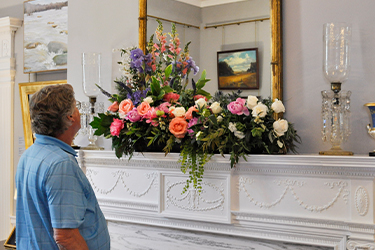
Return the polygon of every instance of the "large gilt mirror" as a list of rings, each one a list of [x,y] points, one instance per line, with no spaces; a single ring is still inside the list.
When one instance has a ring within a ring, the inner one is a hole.
[[[182,44],[191,41],[190,54],[201,68],[207,70],[207,77],[213,80],[204,88],[212,93],[219,89],[218,82],[218,52],[222,52],[256,48],[259,56],[259,66],[260,84],[258,89],[244,90],[243,95],[253,94],[265,98],[270,97],[282,100],[282,41],[281,18],[281,0],[181,0],[139,0],[139,46],[145,51],[146,43],[157,27],[156,19],[162,20],[165,32],[170,31],[171,23],[175,23]]]

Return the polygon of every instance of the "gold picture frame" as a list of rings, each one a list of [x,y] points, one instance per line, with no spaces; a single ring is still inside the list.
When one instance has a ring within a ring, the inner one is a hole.
[[[16,227],[13,227],[13,228],[9,236],[6,241],[5,240],[4,247],[7,249],[16,249]]]
[[[50,81],[36,82],[20,83],[19,86],[20,97],[22,113],[23,125],[24,134],[25,146],[26,149],[32,145],[34,141],[31,127],[31,123],[29,105],[29,101],[30,95],[34,94],[36,92],[46,86],[51,85],[62,84],[66,84],[68,80],[58,80],[56,81]]]

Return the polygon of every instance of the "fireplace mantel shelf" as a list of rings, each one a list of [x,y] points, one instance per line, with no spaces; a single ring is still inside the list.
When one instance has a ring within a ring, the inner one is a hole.
[[[192,189],[180,194],[188,176],[180,172],[179,154],[148,153],[134,155],[132,159],[117,159],[113,151],[87,151],[79,150],[79,163],[86,174],[96,194],[103,211],[108,221],[126,222],[238,236],[333,247],[337,249],[375,249],[374,238],[375,234],[374,199],[375,159],[367,156],[274,155],[251,155],[231,169],[228,156],[215,155],[205,167],[205,172],[202,184],[203,190],[200,195]]]

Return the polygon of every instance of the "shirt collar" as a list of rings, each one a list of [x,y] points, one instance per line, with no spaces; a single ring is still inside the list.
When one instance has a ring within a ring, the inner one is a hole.
[[[76,152],[71,146],[60,140],[54,137],[45,135],[35,134],[36,139],[35,142],[35,143],[39,144],[48,145],[54,145],[59,147],[63,150],[70,154],[71,154],[76,157],[77,157],[77,153]]]

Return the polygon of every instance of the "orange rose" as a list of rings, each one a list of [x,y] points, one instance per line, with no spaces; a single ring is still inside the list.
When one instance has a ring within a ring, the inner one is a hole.
[[[125,115],[130,111],[132,110],[134,106],[131,100],[129,99],[125,99],[127,100],[124,100],[120,103],[119,108],[119,113],[123,115]]]
[[[110,105],[107,110],[113,112],[117,112],[119,109],[119,105],[117,101],[116,101]]]
[[[185,118],[189,120],[193,118],[193,114],[192,116],[193,110],[194,112],[198,112],[198,111],[195,106],[193,106],[188,109],[188,110],[185,114]]]
[[[178,117],[173,119],[172,119],[169,125],[169,129],[172,134],[177,138],[181,139],[184,138],[185,134],[187,133],[188,123],[185,119],[186,118]]]
[[[137,108],[138,114],[140,114],[142,116],[146,115],[147,113],[151,108],[148,102],[142,102]]]

